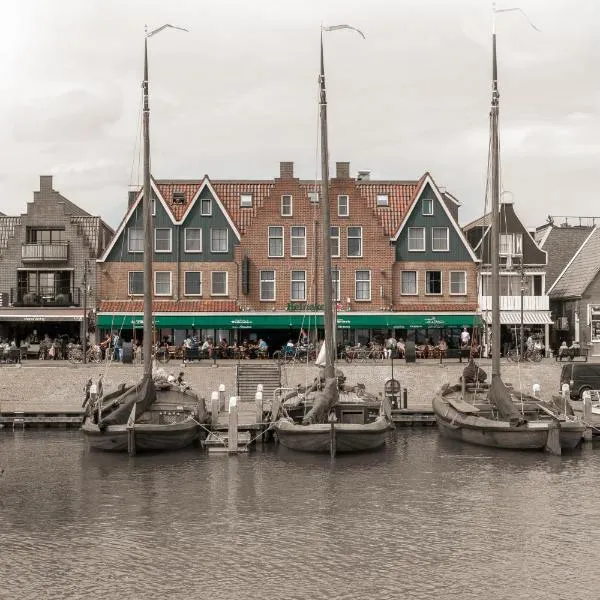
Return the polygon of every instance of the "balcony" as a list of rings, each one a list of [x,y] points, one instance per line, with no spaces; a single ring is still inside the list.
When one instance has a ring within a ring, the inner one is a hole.
[[[549,310],[549,297],[545,295],[543,296],[531,296],[525,295],[523,298],[523,311],[545,311]],[[521,296],[500,296],[500,311],[521,311]],[[479,296],[479,303],[481,311],[491,311],[492,307],[491,296]]]
[[[10,303],[16,307],[54,307],[81,306],[82,296],[82,292],[80,288],[66,288],[62,289],[44,288],[39,288],[39,293],[30,291],[25,288],[11,288],[10,293]]]
[[[22,262],[34,262],[38,263],[43,262],[64,262],[68,261],[68,256],[69,242],[46,243],[32,243],[22,244]]]

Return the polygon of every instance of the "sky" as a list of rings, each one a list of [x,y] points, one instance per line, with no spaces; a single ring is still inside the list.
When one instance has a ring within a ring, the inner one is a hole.
[[[152,175],[156,178],[268,179],[278,176],[280,161],[294,161],[296,176],[313,180],[318,172],[318,127],[317,86],[320,26],[346,23],[363,30],[366,40],[350,30],[325,33],[325,63],[327,76],[330,162],[350,161],[351,173],[370,169],[372,179],[415,180],[427,171],[463,204],[458,215],[462,225],[484,213],[491,88],[491,1],[475,0],[171,0],[2,0],[3,29],[0,45],[0,213],[24,213],[42,174],[54,175],[54,187],[73,202],[116,227],[126,211],[128,188],[141,182],[140,111],[144,25],[152,29],[168,23],[187,28],[189,33],[167,30],[149,40]],[[519,6],[540,31],[535,31],[519,13],[504,13],[497,16],[502,184],[523,222],[530,227],[544,224],[547,215],[600,216],[595,188],[600,159],[600,51],[598,42],[599,0],[508,0],[497,7]]]

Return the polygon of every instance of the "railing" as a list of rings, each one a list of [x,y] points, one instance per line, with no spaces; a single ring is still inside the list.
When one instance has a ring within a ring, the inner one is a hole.
[[[80,288],[46,289],[41,289],[37,292],[28,291],[26,288],[11,288],[10,293],[10,302],[13,306],[20,307],[56,307],[81,306],[82,292]]]
[[[22,262],[60,262],[68,260],[68,256],[69,242],[65,242],[42,244],[33,243],[31,244],[22,244]]]
[[[523,296],[523,310],[529,311],[532,310],[549,310],[549,297],[545,295],[543,296],[527,296]],[[500,310],[511,311],[521,311],[521,296],[500,296]],[[491,296],[479,296],[479,305],[481,310],[484,311],[491,310],[492,308]]]

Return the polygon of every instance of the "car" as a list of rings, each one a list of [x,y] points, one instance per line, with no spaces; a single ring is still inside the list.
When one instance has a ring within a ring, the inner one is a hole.
[[[600,389],[600,364],[581,363],[572,362],[563,365],[561,372],[559,390],[561,390],[564,383],[569,385],[571,399],[580,400],[584,391],[589,390],[596,390]]]

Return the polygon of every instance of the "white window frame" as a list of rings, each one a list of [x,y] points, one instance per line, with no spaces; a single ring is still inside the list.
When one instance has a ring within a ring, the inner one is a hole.
[[[355,271],[355,286],[354,293],[355,301],[360,302],[370,302],[372,295],[372,281],[371,270],[365,269],[360,269]],[[364,298],[359,299],[357,294],[358,282],[357,276],[359,272],[362,273],[368,273],[369,275],[368,281],[369,287],[369,297],[366,299],[362,299]]]
[[[346,233],[347,233],[346,240],[347,244],[346,248],[347,252],[347,258],[363,258],[363,247],[364,249],[363,240],[363,230],[362,226],[348,226]],[[360,253],[357,255],[350,255],[349,249],[350,243],[349,244],[350,239],[360,239]],[[360,229],[360,236],[354,236],[350,237],[350,229]]]
[[[184,253],[202,253],[203,247],[202,228],[184,228]],[[199,240],[200,250],[188,250],[188,231],[199,231]]]
[[[128,271],[128,296],[144,296],[144,290],[143,271]],[[133,293],[131,290],[131,275],[134,273],[141,273],[142,275],[142,291],[138,293]]]
[[[349,195],[345,194],[337,195],[337,212],[339,217],[349,217],[349,206],[350,200]],[[345,212],[342,212],[342,199],[345,199]]]
[[[449,227],[431,227],[431,252],[449,252]],[[434,246],[434,231],[439,230],[443,230],[441,229],[445,230],[446,236],[446,247],[442,249],[436,248]]]
[[[128,252],[131,253],[143,253],[144,251],[144,238],[143,229],[133,227],[129,227],[128,230]],[[131,231],[139,231],[141,234],[141,250],[132,250],[131,247]]]
[[[168,253],[172,252],[172,228],[168,227],[159,227],[154,229],[154,249],[155,253]],[[169,231],[168,242],[168,249],[164,249],[160,250],[157,247],[157,231]]]
[[[418,270],[412,270],[408,269],[400,271],[400,294],[403,296],[418,296],[419,283]],[[415,292],[413,293],[403,291],[403,283],[404,285],[403,276],[404,273],[415,273]]]
[[[155,216],[156,214],[156,198],[153,196],[151,200],[152,200],[152,216]],[[143,206],[143,198],[142,200],[142,208]]]
[[[467,272],[462,270],[453,270],[449,272],[449,295],[460,296],[467,296]],[[453,274],[460,274],[462,273],[463,275],[464,292],[453,292],[452,289],[453,282],[452,279]]]
[[[265,269],[259,271],[259,293],[260,301],[265,302],[275,302],[277,297],[277,273],[275,269]],[[263,283],[273,283],[273,298],[265,298],[263,295]],[[263,274],[265,273],[273,273],[273,279],[264,279]]]
[[[330,226],[330,234],[331,258],[337,258],[341,257],[341,238],[340,240],[341,233],[341,229],[338,225]],[[333,243],[333,239],[337,240],[337,252],[334,254]],[[333,235],[331,231],[333,229],[337,230],[337,235]]]
[[[211,296],[228,296],[228,272],[226,271],[212,271],[211,274]],[[216,274],[220,274],[222,273],[226,274],[225,275],[225,292],[223,293],[215,293],[214,288],[214,275]]]
[[[332,292],[333,300],[340,303],[341,295],[341,270],[337,268],[332,268]],[[335,277],[337,273],[337,282]]]
[[[210,228],[210,239],[211,253],[215,253],[224,254],[229,251],[229,230],[226,228]],[[213,246],[213,231],[225,231],[226,235],[225,239],[226,243],[226,250],[215,250]]]
[[[172,296],[172,271],[162,271],[156,270],[158,271],[154,271],[154,295],[162,297]],[[169,277],[169,293],[158,293],[157,291],[158,275],[163,275],[161,274],[168,273]]]
[[[433,216],[434,212],[434,206],[433,199],[429,198],[423,198],[422,201],[422,215],[425,216]],[[430,212],[426,212],[426,202],[431,204],[430,205]]]
[[[407,232],[407,248],[409,252],[426,252],[426,227],[408,227]],[[415,231],[419,230],[422,232],[422,242],[423,248],[411,248],[411,231]]]
[[[245,192],[247,193],[240,193],[240,207],[243,208],[251,208],[253,205],[253,195],[250,193]]]
[[[290,300],[294,302],[306,302],[306,293],[307,289],[306,280],[307,282],[306,275],[306,270],[297,270],[295,269],[290,271]],[[295,297],[293,291],[294,287],[294,283],[297,283],[301,281],[304,285],[303,289],[304,293],[302,297]],[[294,273],[303,273],[303,280],[294,280]]]
[[[285,255],[285,240],[284,238],[285,234],[284,232],[285,230],[283,226],[268,226],[267,251],[267,256],[270,258],[283,258]],[[275,254],[271,254],[271,247],[270,243],[273,238],[273,240],[280,239],[281,241],[281,254],[277,255]],[[281,236],[271,235],[271,229],[281,229]]]
[[[281,197],[281,209],[280,213],[282,217],[292,217],[293,215],[293,196],[290,194],[283,194]],[[284,207],[286,206],[284,199],[289,199],[289,211],[284,211]]]
[[[200,204],[200,215],[203,216],[212,216],[212,198],[209,197],[199,198]],[[207,202],[208,204],[208,208],[209,208],[208,212],[204,212],[204,203]]]
[[[376,199],[376,206],[379,207],[389,207],[389,194],[377,194]]]
[[[320,201],[320,195],[319,191],[309,191],[307,193],[309,201],[312,204],[318,204]]]
[[[290,226],[290,257],[295,258],[305,258],[307,255],[307,242],[306,227],[300,225]],[[294,254],[293,248],[294,244],[294,240],[299,239],[304,239],[304,254]],[[294,235],[293,232],[294,229],[302,229],[304,233],[302,236]]]
[[[184,296],[191,297],[201,297],[203,294],[203,275],[201,271],[184,271]],[[188,273],[199,273],[199,283],[200,289],[199,293],[189,293],[185,290],[187,290],[187,277]]]
[[[425,295],[432,296],[439,296],[443,295],[443,273],[441,270],[437,269],[429,269],[425,271],[424,281],[425,287]],[[427,290],[427,273],[429,273],[430,272],[439,272],[440,274],[440,291],[439,293],[429,292]]]

